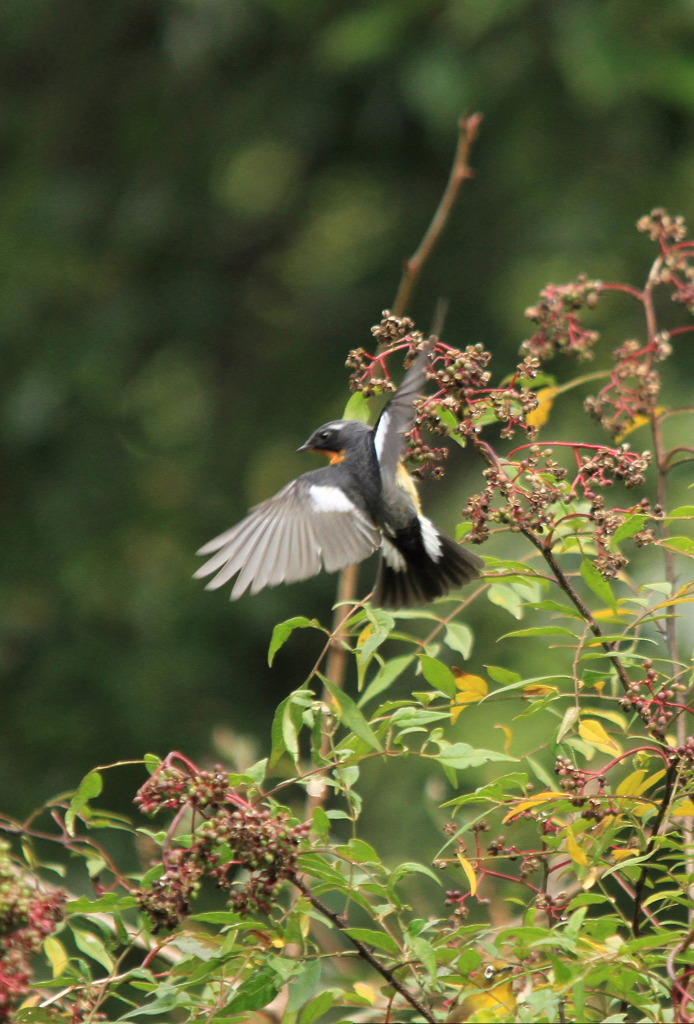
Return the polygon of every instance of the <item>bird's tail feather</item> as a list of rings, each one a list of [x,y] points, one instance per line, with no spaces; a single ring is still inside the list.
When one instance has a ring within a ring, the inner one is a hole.
[[[377,606],[394,609],[427,603],[478,577],[484,564],[482,558],[462,547],[445,535],[435,531],[440,552],[434,558],[425,545],[420,530],[415,536],[402,537],[398,535],[388,542],[397,548],[400,557],[390,558],[383,552],[381,556],[372,601]]]

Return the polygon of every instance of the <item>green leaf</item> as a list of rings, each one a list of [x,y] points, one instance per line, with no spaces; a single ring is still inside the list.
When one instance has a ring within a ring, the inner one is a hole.
[[[445,644],[451,649],[461,654],[465,660],[469,658],[473,643],[473,633],[467,625],[460,623],[450,623],[446,630],[444,640]]]
[[[694,540],[688,537],[682,536],[664,538],[660,543],[660,545],[674,551],[692,556],[694,553]]]
[[[226,911],[208,911],[190,915],[190,920],[200,921],[206,923],[224,925],[228,926],[239,921],[239,915],[236,911],[228,910]]]
[[[363,863],[380,864],[380,859],[378,853],[371,844],[354,836],[347,844],[337,847],[337,852],[348,859],[357,863]]]
[[[492,680],[504,686],[509,686],[521,681],[523,677],[519,673],[502,667],[490,665],[484,665],[485,669]]]
[[[359,707],[364,706],[369,700],[378,695],[388,688],[414,660],[414,655],[405,655],[389,659],[383,664],[374,678],[367,686],[359,701]]]
[[[612,537],[610,546],[614,547],[618,545],[624,540],[628,539],[641,530],[649,520],[650,517],[642,514],[633,514],[627,516],[625,520],[617,529]]]
[[[449,409],[441,405],[437,405],[434,410],[435,414],[439,419],[441,423],[447,427],[449,431],[454,432],[458,424],[458,420],[454,413]],[[452,434],[459,442],[463,441],[462,435],[456,434]]]
[[[234,996],[225,1006],[225,1012],[230,1014],[248,1011],[260,1010],[275,998],[282,986],[283,982],[277,972],[266,966],[260,969],[238,987]]]
[[[326,1015],[329,1010],[331,1010],[337,1001],[336,994],[333,990],[326,990],[307,1003],[299,1017],[299,1024],[312,1024]]]
[[[560,626],[549,626],[531,627],[519,630],[513,631],[503,635],[500,639],[532,637],[541,636],[568,636],[578,640],[577,635],[568,629]]]
[[[371,727],[357,705],[350,696],[325,677],[321,677],[332,697],[339,720],[357,736],[375,750],[382,751],[382,745]]]
[[[442,886],[442,881],[430,868],[416,862],[403,862],[390,872],[390,882],[395,883],[405,876],[411,874],[422,874],[433,880],[437,885]]]
[[[364,423],[368,423],[370,418],[370,412],[369,399],[365,396],[364,392],[358,391],[352,394],[346,403],[342,418],[345,420],[356,420]]]
[[[610,584],[597,569],[590,559],[585,558],[582,562],[581,567],[581,575],[588,586],[599,599],[613,610],[616,610],[617,606],[616,598]]]
[[[399,955],[401,951],[396,941],[387,933],[370,929],[357,927],[343,929],[347,935],[360,941],[366,945],[381,949],[395,956]]]
[[[299,690],[294,692],[282,701],[276,710],[271,730],[272,749],[268,767],[273,768],[286,752],[295,763],[299,756],[299,746],[298,737],[303,721],[303,714],[306,706],[313,702],[314,696],[311,690]]]
[[[461,742],[450,744],[444,741],[439,741],[440,752],[436,757],[437,761],[443,765],[457,770],[478,767],[483,764],[492,761],[500,761],[517,762],[518,758],[493,751],[480,748],[475,748],[469,744]]]
[[[89,801],[101,793],[103,786],[102,775],[96,771],[90,771],[82,780],[71,801],[65,817],[65,822],[68,833],[74,837],[75,820],[78,815],[89,815]]]
[[[441,661],[428,655],[422,655],[420,658],[420,663],[423,675],[429,684],[440,690],[448,696],[452,698],[456,696],[458,690],[453,672]]]
[[[487,591],[487,596],[490,602],[504,609],[515,618],[519,620],[523,618],[523,601],[519,594],[509,586],[502,584],[493,583]]]
[[[533,758],[526,756],[524,759],[525,763],[529,766],[535,775],[549,790],[553,790],[556,785],[556,779],[553,778],[542,765]]]
[[[420,960],[429,978],[435,982],[437,975],[437,958],[435,949],[432,943],[427,941],[421,936],[412,935],[408,937],[408,944],[416,958]]]
[[[395,624],[395,620],[390,614],[379,609],[368,609],[368,623],[360,633],[357,643],[356,657],[358,672],[358,690],[363,691],[365,673],[376,651],[389,637]]]
[[[315,995],[316,991],[321,987],[321,960],[310,960],[304,957],[300,969],[292,979],[289,985],[289,996],[287,1004],[287,1012],[292,1014],[296,1012]]]
[[[157,755],[150,753],[144,755],[143,761],[146,769],[150,775],[154,773],[162,763],[162,759]]]
[[[70,929],[73,935],[75,943],[79,950],[91,959],[96,961],[109,973],[113,970],[114,962],[111,956],[108,952],[104,944],[94,933],[71,926]]]
[[[91,899],[86,896],[82,896],[68,902],[66,908],[68,913],[90,914],[95,913],[118,913],[136,906],[138,901],[135,897],[127,895],[120,895],[116,893],[107,893],[97,898]]]
[[[312,628],[322,629],[319,622],[315,619],[309,619],[303,616],[299,616],[284,621],[276,625],[273,630],[268,652],[268,663],[271,667],[276,654],[286,642],[296,629],[314,627]]]
[[[694,506],[681,506],[668,513],[665,517],[666,520],[678,518],[685,518],[694,517]]]
[[[565,736],[574,726],[580,718],[580,708],[573,706],[571,706],[566,709],[556,738],[556,742],[561,742]]]
[[[155,998],[142,1007],[132,1010],[122,1015],[119,1020],[124,1021],[143,1016],[161,1015],[165,1019],[170,1019],[173,1011],[179,1007],[180,1001],[180,995],[176,990],[161,983],[155,990],[157,994]]]
[[[529,602],[527,605],[535,610],[542,611],[554,612],[562,616],[582,620],[581,614],[575,609],[556,601],[549,599],[535,602]]]

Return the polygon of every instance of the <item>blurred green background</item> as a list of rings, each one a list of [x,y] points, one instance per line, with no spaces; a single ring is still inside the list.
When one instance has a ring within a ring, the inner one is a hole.
[[[192,580],[196,548],[314,462],[292,453],[316,425],[341,413],[347,398],[346,351],[370,343],[369,329],[394,297],[403,259],[416,247],[446,182],[461,112],[480,109],[486,117],[471,161],[476,171],[420,284],[411,313],[426,331],[440,297],[450,302],[445,337],[453,345],[481,342],[499,356],[498,376],[511,369],[528,326],[522,314],[548,280],[563,281],[579,274],[642,282],[653,252],[633,223],[656,204],[690,215],[694,177],[694,4],[689,0],[411,0],[340,3],[323,0],[61,0],[11,0],[0,7],[2,210],[0,471],[2,475],[0,810],[20,814],[67,787],[95,764],[178,748],[195,758],[218,758],[239,745],[234,736],[255,736],[263,753],[272,710],[288,691],[303,683],[319,642],[301,630],[268,670],[265,656],[273,623],[299,613],[329,621],[336,577],[327,576],[231,603]],[[450,533],[468,496],[480,486],[480,467],[456,453],[444,485],[425,487],[426,507]],[[640,323],[627,306],[611,305],[615,344]],[[129,802],[139,770],[106,803]],[[481,670],[485,648],[478,646],[471,671]]]

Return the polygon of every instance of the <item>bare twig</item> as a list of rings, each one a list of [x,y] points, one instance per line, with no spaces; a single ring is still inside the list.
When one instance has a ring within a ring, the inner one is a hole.
[[[463,183],[474,174],[469,165],[469,158],[472,147],[477,137],[482,118],[481,113],[474,113],[461,118],[459,122],[459,134],[457,147],[448,181],[436,211],[417,249],[405,263],[403,273],[392,308],[395,315],[402,316],[410,305],[411,297],[422,269],[437,244],[454,206]]]

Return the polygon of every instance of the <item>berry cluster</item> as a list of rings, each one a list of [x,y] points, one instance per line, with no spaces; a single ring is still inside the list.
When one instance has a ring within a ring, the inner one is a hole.
[[[657,283],[675,287],[671,297],[673,301],[681,303],[686,306],[689,312],[694,312],[694,267],[689,263],[694,252],[694,244],[687,240],[687,225],[681,216],[670,216],[662,207],[652,210],[650,215],[641,218],[637,224],[638,229],[650,235],[651,239],[658,242],[661,250],[661,263],[654,278]]]
[[[459,350],[436,340],[434,355],[428,376],[439,388],[435,393],[419,402],[413,427],[409,434],[410,446],[408,454],[418,465],[420,473],[424,466],[432,468],[434,476],[442,476],[443,470],[438,464],[447,456],[447,449],[430,447],[423,441],[421,432],[423,428],[443,436],[455,435],[466,439],[475,439],[479,434],[481,422],[493,419],[502,423],[501,437],[511,437],[518,427],[529,437],[534,437],[535,429],[524,418],[537,407],[537,395],[526,386],[539,372],[539,360],[531,354],[526,354],[508,383],[500,388],[490,388],[491,376],[488,367],[493,356],[478,343]],[[371,355],[363,348],[354,349],[349,354],[346,365],[352,369],[350,383],[353,390],[362,392],[366,396],[395,390],[387,365],[388,357],[396,350],[407,349],[409,359],[427,343],[433,342],[416,329],[411,318],[396,316],[385,309],[381,322],[372,328],[372,334],[384,348],[379,354]]]
[[[644,661],[643,665],[646,670],[645,678],[631,682],[620,702],[624,710],[635,710],[653,735],[659,738],[663,737],[666,729],[674,717],[678,705],[673,703],[678,693],[685,693],[687,688],[683,683],[665,681],[661,686],[659,682],[659,674],[654,670],[652,661]]]
[[[228,905],[241,913],[258,911],[269,915],[279,884],[294,873],[299,849],[310,828],[310,824],[293,822],[287,812],[256,808],[230,786],[227,775],[220,769],[205,772],[186,760],[183,768],[176,767],[169,757],[141,789],[135,801],[148,813],[154,814],[163,809],[178,811],[162,857],[162,874],[146,889],[138,892],[139,903],[152,919],[155,930],[175,927],[187,915],[206,877],[229,893]],[[192,815],[193,825],[185,846],[173,846],[175,825],[184,813]],[[237,877],[240,871],[246,872],[243,880]]]
[[[588,397],[584,403],[585,410],[613,435],[621,435],[637,422],[639,417],[650,417],[655,414],[662,383],[660,375],[653,364],[667,358],[672,352],[669,333],[657,333],[647,345],[637,340],[626,340],[614,353],[614,362],[609,381],[596,397]]]
[[[540,302],[525,311],[525,316],[539,327],[532,337],[523,343],[522,351],[543,361],[553,358],[559,351],[575,355],[582,360],[592,358],[592,350],[599,338],[598,332],[585,329],[578,318],[578,311],[584,307],[591,309],[595,306],[603,288],[602,282],[590,280],[584,275],[580,275],[576,281],[563,286],[549,285],[541,293]]]
[[[65,897],[61,891],[55,890],[49,893],[40,892],[28,878],[25,872],[12,860],[8,844],[0,840],[0,1022],[11,1021],[12,1009],[27,995],[32,977],[30,958],[39,952],[46,937],[55,931],[57,924],[62,920]]]
[[[604,496],[596,492],[595,488],[610,486],[616,479],[631,487],[641,483],[649,460],[648,452],[638,456],[625,446],[615,449],[583,445],[569,445],[578,467],[574,477],[569,481],[567,470],[554,459],[554,446],[543,448],[531,445],[523,457],[515,461],[497,462],[483,472],[487,485],[483,491],[471,497],[462,514],[473,524],[469,538],[477,542],[483,542],[489,534],[489,523],[500,523],[515,531],[527,530],[547,537],[546,546],[552,546],[556,532],[570,520],[572,533],[577,532],[576,520],[583,520],[595,538],[597,548],[596,567],[606,576],[614,576],[628,561],[620,552],[609,549],[609,539],[624,521],[627,513],[651,514],[649,502],[645,499],[629,510],[606,509]],[[566,503],[578,497],[592,502],[587,512],[566,514]],[[650,530],[642,529],[637,536],[637,543],[645,544],[654,538]]]
[[[572,805],[578,808],[582,808],[581,817],[587,820],[599,821],[607,816],[619,814],[619,809],[611,800],[610,796],[606,791],[606,781],[603,775],[593,772],[588,772],[579,768],[568,758],[559,756],[556,760],[554,770],[560,779],[560,788],[570,796]],[[583,791],[588,783],[597,788],[597,792],[589,795]]]

